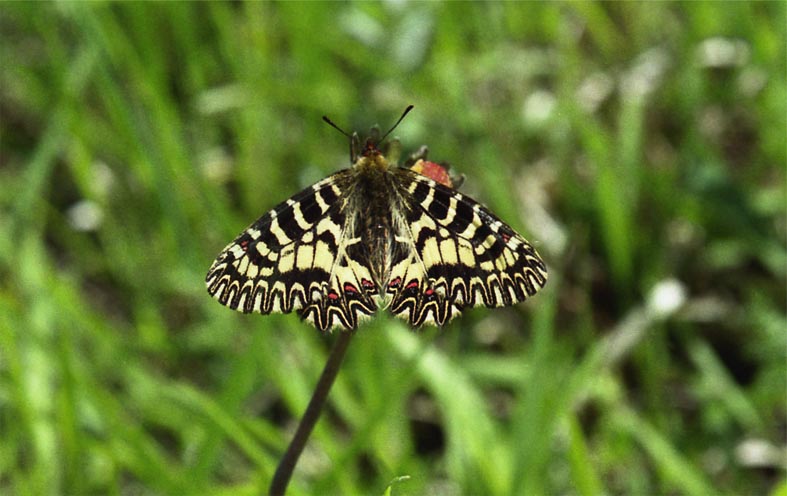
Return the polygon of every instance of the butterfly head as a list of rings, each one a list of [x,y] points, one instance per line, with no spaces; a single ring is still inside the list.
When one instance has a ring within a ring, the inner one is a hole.
[[[383,153],[380,146],[381,142],[379,129],[375,126],[371,130],[369,135],[362,144],[359,136],[357,133],[353,133],[351,140],[351,159],[353,163],[362,157],[372,157]]]
[[[340,128],[330,120],[327,116],[323,116],[323,120],[350,139],[350,151],[351,163],[355,164],[359,164],[363,159],[367,159],[373,163],[387,167],[387,163],[384,158],[380,146],[390,134],[399,124],[414,106],[409,105],[394,125],[381,138],[379,128],[376,126],[372,128],[369,136],[361,147],[360,138],[357,133],[350,134]]]
[[[351,160],[354,166],[359,169],[365,169],[385,171],[389,165],[380,146],[383,141],[380,138],[379,128],[374,127],[362,146],[359,137],[357,133],[353,133],[351,140]]]

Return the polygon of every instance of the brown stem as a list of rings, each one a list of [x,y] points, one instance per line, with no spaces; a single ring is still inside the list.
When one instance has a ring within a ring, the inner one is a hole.
[[[301,454],[310,435],[320,415],[332,385],[337,375],[353,334],[353,331],[341,331],[330,354],[305,412],[299,423],[295,434],[277,468],[271,483],[269,491],[270,496],[284,496],[287,487],[298,459]]]

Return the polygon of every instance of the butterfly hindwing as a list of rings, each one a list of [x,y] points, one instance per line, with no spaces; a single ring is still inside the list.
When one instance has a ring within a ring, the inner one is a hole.
[[[371,313],[377,307],[361,288],[361,284],[344,257],[347,230],[346,191],[348,171],[341,171],[304,190],[274,208],[251,225],[221,252],[205,277],[209,293],[226,306],[246,313],[257,312],[263,314],[296,311],[323,331],[335,325],[354,328],[357,322],[356,312]]]
[[[407,320],[414,326],[429,323],[442,325],[467,307],[478,306],[494,307],[511,305],[532,296],[546,283],[546,267],[531,244],[479,203],[452,189],[423,176],[401,169],[396,172],[400,178],[401,189],[399,195],[404,206],[398,227],[398,237],[409,246],[409,256],[392,268],[388,291],[391,300],[389,307],[394,314]]]

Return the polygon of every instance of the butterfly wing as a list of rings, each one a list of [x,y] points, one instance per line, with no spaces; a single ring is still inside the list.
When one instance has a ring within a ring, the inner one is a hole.
[[[496,307],[511,305],[522,301],[533,295],[546,284],[547,268],[532,245],[483,206],[463,194],[409,170],[398,169],[398,193],[402,212],[397,221],[397,240],[407,246],[407,255],[392,268],[387,288],[392,313],[407,320],[414,326],[429,323],[443,325],[467,307],[478,306]]]
[[[305,189],[274,208],[251,225],[221,252],[207,273],[206,280],[208,292],[222,304],[245,313],[257,312],[262,314],[298,312],[302,317],[323,331],[335,326],[355,329],[359,314],[368,315],[375,311],[376,305],[359,281],[369,279],[368,275],[352,268],[346,261],[346,193],[353,176],[349,170],[339,172]]]

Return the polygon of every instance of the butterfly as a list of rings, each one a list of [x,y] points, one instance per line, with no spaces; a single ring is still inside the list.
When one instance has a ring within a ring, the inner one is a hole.
[[[531,243],[479,203],[454,189],[445,167],[425,160],[425,149],[412,167],[400,167],[387,161],[379,146],[413,107],[409,106],[394,126],[381,139],[375,130],[362,147],[357,134],[348,135],[326,117],[322,118],[350,139],[352,166],[331,175],[287,199],[259,218],[225,247],[210,267],[205,280],[209,294],[226,306],[245,313],[289,313],[294,311],[323,332],[333,328],[354,329],[382,307],[416,327],[427,324],[442,326],[466,308],[475,306],[500,307],[522,302],[547,284],[547,267]]]

